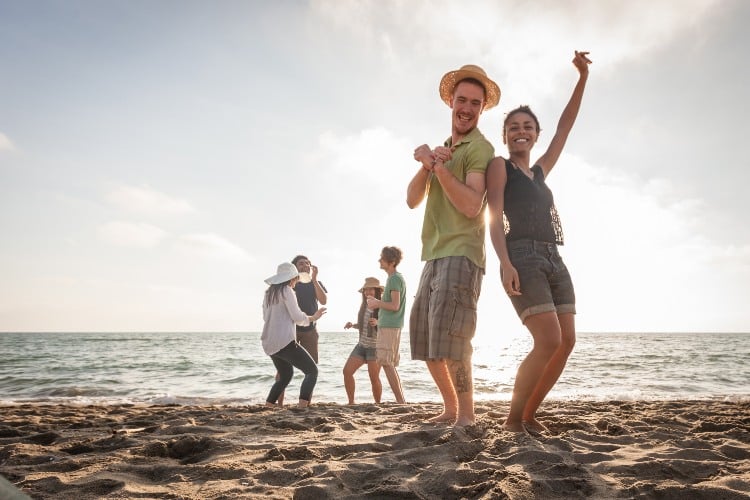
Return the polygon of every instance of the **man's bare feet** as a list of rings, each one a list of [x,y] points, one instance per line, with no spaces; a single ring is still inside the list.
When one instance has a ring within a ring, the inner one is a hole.
[[[432,423],[454,423],[456,420],[456,414],[446,413],[448,412],[444,412],[437,416],[430,418],[425,422]]]
[[[474,419],[467,417],[462,417],[458,419],[457,419],[454,425],[456,427],[464,427],[474,425],[475,423]]]
[[[522,423],[525,428],[528,432],[537,434],[548,433],[549,429],[535,418],[533,418],[528,420],[524,420]]]
[[[522,422],[510,422],[506,421],[503,425],[503,429],[510,432],[527,434],[528,433]]]

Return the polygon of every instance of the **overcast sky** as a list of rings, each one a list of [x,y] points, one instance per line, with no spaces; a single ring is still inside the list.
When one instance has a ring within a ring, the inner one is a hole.
[[[593,63],[578,122],[550,180],[567,237],[562,252],[576,285],[579,331],[750,331],[750,238],[747,155],[740,152],[748,137],[750,1],[604,1],[212,1],[0,1],[0,331],[259,331],[264,278],[274,274],[277,264],[303,252],[320,268],[320,278],[329,290],[329,313],[321,322],[321,331],[340,331],[347,320],[355,320],[364,276],[386,277],[376,263],[383,245],[399,245],[406,255],[400,269],[408,282],[408,309],[419,278],[423,205],[412,211],[405,204],[406,185],[419,166],[411,156],[417,144],[439,145],[450,133],[450,109],[438,98],[438,82],[444,73],[468,63],[481,65],[503,90],[500,105],[481,116],[479,126],[501,155],[507,154],[499,134],[504,113],[520,104],[531,104],[544,128],[535,155],[542,154],[578,76],[571,62],[574,50],[588,50]],[[499,283],[499,264],[488,238],[487,268],[479,308],[479,336],[506,336],[524,331]]]

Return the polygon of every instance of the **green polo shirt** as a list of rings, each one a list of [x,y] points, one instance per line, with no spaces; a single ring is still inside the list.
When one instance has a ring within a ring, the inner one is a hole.
[[[446,195],[436,176],[431,175],[422,231],[422,241],[423,245],[421,259],[425,261],[451,256],[466,256],[478,267],[485,269],[485,224],[484,213],[486,205],[486,194],[484,197],[480,214],[473,218],[468,218],[456,209]],[[473,172],[485,174],[488,164],[494,156],[494,148],[476,127],[455,145],[451,160],[444,164],[458,180],[465,183],[467,174]],[[451,147],[451,137],[444,143],[446,147]]]

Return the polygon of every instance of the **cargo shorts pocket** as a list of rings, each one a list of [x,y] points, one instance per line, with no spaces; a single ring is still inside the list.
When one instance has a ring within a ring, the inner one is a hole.
[[[469,288],[457,287],[452,293],[452,299],[449,306],[451,318],[449,330],[449,334],[457,337],[466,338],[473,338],[476,329],[477,315],[477,298],[473,290]]]

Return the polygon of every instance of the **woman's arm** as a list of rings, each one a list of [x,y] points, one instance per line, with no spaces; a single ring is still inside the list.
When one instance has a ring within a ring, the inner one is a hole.
[[[507,176],[504,157],[496,157],[489,165],[487,171],[487,196],[490,213],[490,220],[489,224],[491,240],[500,263],[502,285],[508,295],[520,295],[520,283],[517,272],[511,262],[507,248],[503,216],[504,206],[504,192],[507,181]]]
[[[579,78],[568,103],[564,109],[559,120],[556,131],[547,150],[535,163],[541,166],[545,179],[555,165],[561,154],[570,132],[576,120],[580,107],[589,71],[588,65],[592,63],[587,56],[590,52],[581,52],[575,51],[575,55],[573,63],[579,72]]]

